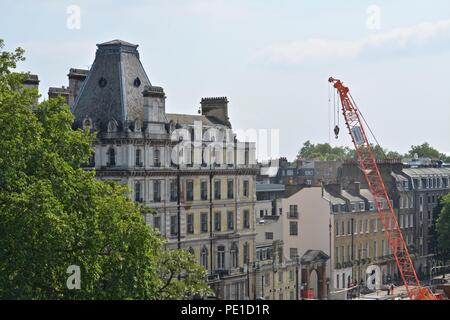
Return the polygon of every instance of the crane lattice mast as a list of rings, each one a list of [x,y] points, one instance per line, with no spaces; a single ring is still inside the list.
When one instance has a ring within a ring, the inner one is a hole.
[[[434,300],[436,298],[430,290],[421,286],[396,217],[392,204],[390,200],[370,144],[366,135],[359,111],[351,98],[348,87],[344,86],[340,80],[330,77],[328,82],[332,83],[339,94],[342,106],[342,110],[348,130],[354,144],[357,158],[360,168],[364,174],[369,188],[375,200],[375,205],[388,238],[388,241],[409,297],[414,300]]]

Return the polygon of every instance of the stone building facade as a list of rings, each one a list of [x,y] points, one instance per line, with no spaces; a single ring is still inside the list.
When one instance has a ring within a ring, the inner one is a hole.
[[[95,60],[90,70],[69,69],[69,88],[50,89],[53,93],[65,96],[75,116],[74,128],[96,131],[97,135],[94,145],[94,154],[87,166],[95,168],[98,178],[113,180],[128,185],[131,198],[154,208],[155,212],[144,217],[147,224],[157,229],[167,240],[167,249],[180,248],[190,251],[209,273],[208,280],[218,299],[244,299],[249,297],[248,287],[251,281],[246,271],[254,272],[247,261],[254,261],[255,235],[255,177],[257,172],[255,164],[255,143],[240,143],[232,130],[228,115],[228,99],[224,97],[201,99],[200,115],[166,113],[166,96],[163,88],[152,85],[139,59],[138,46],[121,40],[98,44]]]

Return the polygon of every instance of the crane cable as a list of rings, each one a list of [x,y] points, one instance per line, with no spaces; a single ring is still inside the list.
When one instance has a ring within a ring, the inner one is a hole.
[[[328,127],[329,137],[329,144],[331,144],[331,86],[329,83],[328,88],[328,123],[329,129]]]

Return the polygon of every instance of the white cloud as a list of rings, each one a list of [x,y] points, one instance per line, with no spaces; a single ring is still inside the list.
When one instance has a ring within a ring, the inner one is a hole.
[[[356,58],[368,54],[380,55],[405,52],[405,50],[418,49],[427,49],[437,45],[447,45],[446,40],[450,40],[450,19],[434,22],[428,22],[405,28],[399,28],[386,32],[381,32],[367,37],[363,39],[350,41],[331,40],[322,38],[308,39],[304,41],[295,41],[288,43],[282,43],[274,44],[259,51],[255,56],[256,61],[270,64],[275,63],[290,64],[297,65],[312,62],[324,62]]]

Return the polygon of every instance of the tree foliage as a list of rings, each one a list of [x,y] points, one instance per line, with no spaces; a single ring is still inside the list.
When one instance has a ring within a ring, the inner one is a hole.
[[[210,291],[205,282],[206,272],[188,252],[181,250],[165,251],[165,241],[152,229],[145,224],[143,216],[149,209],[130,200],[127,196],[129,190],[123,185],[96,179],[95,172],[83,170],[80,166],[87,161],[92,151],[93,134],[71,128],[74,119],[67,105],[60,99],[51,99],[32,107],[38,99],[38,90],[24,88],[21,84],[28,75],[15,72],[16,63],[23,60],[23,49],[18,49],[12,53],[2,51],[3,43],[0,39],[0,131],[2,135],[0,142],[0,299],[181,299],[190,294],[204,294]],[[69,290],[66,283],[69,276],[67,268],[72,265],[80,266],[81,289]]]
[[[323,143],[313,144],[308,139],[303,145],[298,154],[298,157],[302,159],[315,160],[345,160],[356,159],[356,151],[352,148],[339,146],[333,147],[328,143]],[[376,159],[401,159],[402,157],[399,153],[382,148],[378,145],[370,145]]]
[[[441,160],[445,162],[450,162],[450,155],[448,156],[445,154],[440,152],[436,149],[429,145],[429,143],[425,142],[423,144],[419,145],[412,145],[411,148],[407,154],[407,156],[412,157],[416,155],[420,158],[430,158],[436,160]]]
[[[444,263],[450,258],[450,193],[440,199],[440,205],[436,208],[438,208],[438,214],[436,218],[434,235],[438,255]]]
[[[340,146],[333,147],[328,143],[323,143],[313,144],[308,140],[303,145],[299,152],[297,157],[301,159],[316,160],[345,160],[356,159],[356,151],[352,148]],[[396,151],[385,149],[378,145],[371,144],[372,151],[376,159],[399,159],[412,157],[416,154],[420,157],[428,157],[435,160],[439,159],[445,162],[450,162],[450,156],[440,152],[432,147],[427,143],[423,143],[422,145],[412,146],[410,150],[407,154],[402,154]]]

